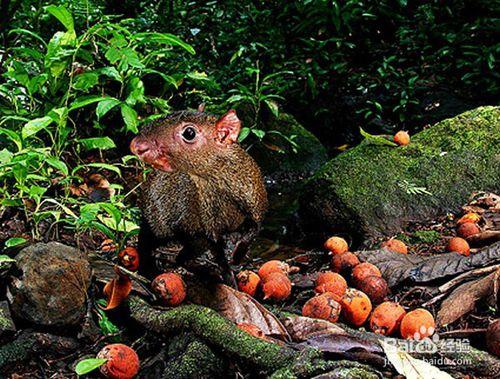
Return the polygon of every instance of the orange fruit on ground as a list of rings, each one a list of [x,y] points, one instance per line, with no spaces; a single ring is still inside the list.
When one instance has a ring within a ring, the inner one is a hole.
[[[348,251],[348,245],[344,238],[333,236],[335,237],[331,237],[324,243],[324,247],[335,255],[343,253]]]
[[[453,237],[455,238],[450,239],[445,249],[449,252],[456,252],[462,255],[469,256],[470,252],[470,247],[466,240],[462,238],[458,237]]]
[[[335,255],[332,257],[331,266],[333,271],[341,274],[347,276],[351,274],[353,268],[360,263],[358,257],[354,254],[350,252],[345,252],[340,254]]]
[[[463,216],[457,221],[457,224],[471,223],[475,223],[479,221],[480,221],[481,217],[480,215],[474,212],[471,212],[467,213]]]
[[[137,353],[131,348],[123,344],[116,343],[118,344],[111,344],[106,346],[97,354],[97,358],[108,360],[100,368],[101,373],[108,379],[131,379],[135,377],[139,370],[139,359]]]
[[[466,222],[468,223],[463,223],[459,225],[457,229],[457,233],[460,237],[465,238],[467,238],[473,235],[480,233],[480,229],[479,228],[476,224],[471,222]]]
[[[379,304],[383,302],[386,298],[388,294],[389,290],[388,285],[384,278],[377,276],[368,276],[360,281],[357,286],[357,290],[358,289],[366,294],[370,299],[373,304]]]
[[[273,300],[278,301],[284,300],[290,296],[291,292],[291,283],[289,279],[285,274],[278,272],[270,273],[263,282],[262,288],[264,295],[264,300],[269,299]]]
[[[327,272],[320,273],[316,281],[316,285],[315,290],[318,293],[330,292],[335,298],[338,302],[344,294],[347,288],[347,282],[340,274],[327,271]]]
[[[253,324],[247,323],[238,323],[237,326],[239,329],[255,337],[262,339],[267,340],[267,338],[263,331],[257,326]]]
[[[398,331],[402,320],[406,312],[402,306],[394,302],[387,301],[382,303],[375,308],[370,318],[370,327],[372,331],[378,334],[384,335],[388,336],[393,334]]]
[[[338,320],[341,310],[341,306],[335,299],[335,295],[328,292],[326,292],[308,300],[304,305],[302,309],[302,316],[308,317],[322,319],[332,322],[336,322]]]
[[[255,296],[255,294],[260,284],[261,280],[259,276],[255,273],[249,270],[246,270],[238,273],[237,278],[238,288],[239,290],[248,294],[251,296]]]
[[[411,339],[420,340],[424,338],[429,337],[434,334],[435,328],[435,323],[434,318],[430,312],[423,308],[419,308],[407,313],[403,318],[401,322],[400,331],[402,337],[406,339]]]
[[[352,288],[348,288],[346,292],[342,298],[340,302],[342,310],[341,312],[344,319],[349,323],[356,326],[360,326],[365,323],[369,316],[372,309],[372,305],[370,300],[366,294],[361,291]]]
[[[151,286],[154,292],[159,295],[163,303],[169,306],[176,306],[180,304],[185,299],[186,295],[186,287],[184,282],[180,276],[175,273],[164,273],[157,276],[153,281]]]
[[[139,254],[136,248],[132,247],[127,247],[118,253],[118,259],[121,265],[127,269],[131,271],[136,271],[139,267]]]
[[[267,277],[269,275],[272,273],[281,273],[287,275],[289,275],[288,274],[290,270],[290,266],[286,263],[282,261],[278,260],[270,260],[272,261],[265,262],[260,268],[258,272],[259,277],[264,281]]]
[[[405,131],[398,131],[394,136],[394,142],[400,146],[404,146],[409,144],[410,142],[410,138],[409,134]]]
[[[370,263],[366,262],[359,264],[353,268],[351,276],[354,284],[357,285],[365,278],[369,276],[378,276],[382,277],[382,275],[379,269],[374,265]]]
[[[381,244],[381,247],[391,251],[403,254],[407,254],[408,253],[408,249],[404,242],[401,241],[397,239],[389,239]]]

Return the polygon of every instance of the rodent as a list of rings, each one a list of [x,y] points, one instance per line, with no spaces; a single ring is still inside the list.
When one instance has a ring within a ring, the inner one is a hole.
[[[237,142],[241,124],[235,111],[231,110],[219,118],[205,112],[202,107],[197,111],[178,111],[154,121],[145,127],[131,143],[130,149],[138,158],[152,166],[153,170],[142,184],[140,202],[143,219],[139,236],[139,249],[142,263],[156,247],[173,242],[182,244],[182,250],[176,258],[177,263],[194,272],[199,268],[219,279],[228,281],[229,270],[228,259],[240,259],[259,230],[268,206],[267,194],[259,167],[250,155]],[[154,264],[146,261],[148,265]]]

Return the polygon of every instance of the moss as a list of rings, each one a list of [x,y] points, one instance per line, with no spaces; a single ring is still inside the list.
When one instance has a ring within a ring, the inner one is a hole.
[[[362,144],[335,158],[323,167],[309,182],[301,202],[302,210],[311,217],[318,215],[320,220],[326,227],[357,232],[361,235],[395,234],[407,221],[435,215],[442,212],[455,210],[475,190],[497,190],[500,185],[500,107],[481,107],[451,119],[445,120],[415,135],[410,145],[396,148],[385,146]],[[413,194],[409,187],[422,187],[432,194]]]
[[[437,231],[433,230],[421,230],[414,232],[411,239],[416,242],[421,243],[425,243],[430,244],[439,241],[441,238],[441,236]]]

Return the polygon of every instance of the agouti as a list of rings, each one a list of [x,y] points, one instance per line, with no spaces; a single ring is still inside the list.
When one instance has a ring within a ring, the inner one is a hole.
[[[225,281],[232,277],[228,261],[240,259],[258,231],[267,208],[267,196],[260,170],[256,163],[237,142],[241,123],[233,109],[219,118],[207,113],[200,107],[198,111],[180,111],[156,120],[145,127],[131,143],[131,151],[140,159],[154,168],[143,184],[140,205],[144,220],[139,237],[139,251],[144,264],[153,265],[155,260],[147,260],[155,249],[173,242],[183,246],[176,258],[176,263],[192,271],[202,272]],[[152,271],[152,267],[145,267],[145,271]]]

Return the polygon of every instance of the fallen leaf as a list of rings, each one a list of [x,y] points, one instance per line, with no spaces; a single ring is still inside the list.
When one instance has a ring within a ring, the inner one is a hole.
[[[107,305],[103,310],[110,310],[115,308],[119,306],[128,296],[131,291],[132,287],[132,282],[128,276],[122,275],[117,275],[117,277],[108,282],[103,289],[103,293],[107,300]]]
[[[407,353],[399,349],[383,340],[380,340],[380,343],[387,357],[387,358],[399,374],[403,375],[408,379],[452,379],[452,376],[440,370],[436,367],[424,361],[412,357]]]
[[[261,329],[265,335],[284,340],[289,342],[291,339],[286,329],[276,317],[256,300],[246,293],[241,292],[222,284],[215,284],[211,286],[189,283],[187,287],[188,289],[188,297],[193,303],[206,306],[213,309],[226,318],[237,324],[252,324]]]
[[[293,315],[282,318],[281,321],[294,341],[304,341],[312,337],[325,334],[340,335],[349,335],[346,331],[339,326],[326,320],[317,319],[300,316]]]
[[[371,353],[383,353],[381,346],[377,343],[359,337],[353,336],[333,334],[325,334],[314,336],[299,344],[298,346],[314,348],[326,353],[344,354],[350,351],[363,351]]]
[[[442,302],[440,310],[438,312],[436,319],[437,324],[441,326],[445,326],[454,322],[464,315],[473,311],[477,302],[489,296],[493,293],[495,286],[500,285],[500,269],[485,277],[472,281],[466,282],[458,287]]]
[[[412,255],[401,254],[382,249],[383,250],[362,251],[356,253],[361,261],[366,261],[375,265],[379,268],[390,287],[394,287],[407,280],[418,283],[425,283],[433,280],[457,275],[466,271],[495,264],[500,262],[500,242],[498,242],[482,249],[478,252],[469,256],[465,256],[454,253],[447,253],[430,257],[424,257]]]

